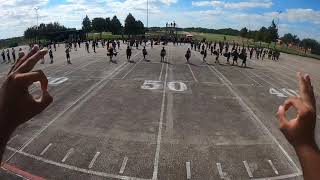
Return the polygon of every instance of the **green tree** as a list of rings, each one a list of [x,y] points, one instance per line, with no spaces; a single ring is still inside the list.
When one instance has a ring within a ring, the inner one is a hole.
[[[91,21],[87,15],[86,16],[83,20],[82,24],[82,28],[85,32],[87,37],[87,33],[91,31]]]
[[[114,16],[111,21],[111,27],[110,32],[111,30],[112,34],[121,34],[122,32],[122,25],[118,18],[116,17],[118,16]]]
[[[244,29],[243,27],[240,31],[240,36],[243,37],[247,37],[248,35],[248,30],[246,27]]]
[[[317,49],[317,47],[319,44],[316,40],[308,38],[307,39],[303,39],[301,42],[301,46],[305,49],[305,53],[307,53],[307,50],[310,49],[311,49],[311,52],[315,50],[312,49]]]
[[[143,21],[138,20],[136,23],[137,32],[135,33],[140,34],[145,34],[145,30],[144,25],[142,22]]]
[[[271,42],[275,42],[279,39],[278,28],[275,23],[273,19],[271,26],[269,26],[268,31],[268,33],[266,35],[266,42],[270,43]]]
[[[124,29],[125,33],[129,35],[129,36],[132,35],[136,34],[136,20],[130,12],[129,15],[126,17],[125,22],[125,27]]]
[[[92,21],[92,28],[95,32],[99,32],[100,34],[100,38],[102,38],[102,33],[105,29],[106,25],[106,20],[104,18],[98,17],[99,18],[94,18]]]
[[[105,31],[107,32],[111,32],[112,27],[111,26],[111,21],[109,17],[107,18],[106,18],[105,22],[106,20],[105,25]]]
[[[282,42],[288,46],[290,44],[297,44],[301,41],[300,40],[297,36],[298,35],[294,35],[290,33],[285,34],[283,37],[281,37]]]

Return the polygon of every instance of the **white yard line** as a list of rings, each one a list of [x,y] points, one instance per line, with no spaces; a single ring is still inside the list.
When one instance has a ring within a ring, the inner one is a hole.
[[[271,167],[276,175],[280,174],[279,173],[277,169],[275,167],[271,160],[268,160],[268,162]]]
[[[7,143],[8,144],[14,140],[14,139],[18,137],[18,135],[16,135],[11,138],[10,139]]]
[[[161,69],[159,77],[159,81],[161,81],[162,77],[164,64],[162,62],[161,64]]]
[[[196,83],[197,82],[198,82],[197,78],[196,78],[194,73],[191,68],[189,64],[187,64],[189,69],[190,69],[190,71]]]
[[[70,155],[74,152],[74,148],[70,148],[72,149],[69,149],[64,157],[61,162],[65,162]]]
[[[52,143],[49,143],[43,150],[40,154],[41,156],[45,154],[52,145]]]
[[[187,179],[191,179],[191,167],[190,162],[186,162],[186,167],[187,175]]]
[[[230,91],[238,100],[239,103],[242,107],[245,110],[250,114],[250,118],[254,121],[256,121],[260,126],[268,135],[275,143],[286,157],[292,166],[296,169],[297,173],[297,174],[302,175],[302,172],[294,162],[293,160],[281,145],[278,140],[277,140],[269,130],[264,124],[261,120],[253,111],[244,101],[241,97],[232,87],[229,82],[230,82],[221,72],[214,67],[209,67],[212,71],[212,72],[218,76]]]
[[[90,169],[93,167],[95,162],[100,154],[100,152],[96,152],[96,153],[90,163],[88,167]]]
[[[159,126],[157,138],[157,144],[155,156],[154,163],[154,167],[152,180],[157,180],[158,172],[159,160],[160,152],[161,142],[162,134],[163,122],[165,106],[166,92],[166,87],[168,75],[168,62],[166,65],[166,71],[165,75],[164,84],[162,100],[161,110],[160,115]],[[170,49],[169,47],[168,54],[170,53]],[[168,60],[169,62],[169,59]]]
[[[239,70],[235,68],[233,69],[235,69],[242,74],[246,76],[260,86],[263,87],[263,85],[248,75]]]
[[[122,163],[122,165],[120,169],[119,173],[122,174],[124,173],[125,169],[128,159],[128,157],[124,157],[124,159]]]
[[[139,61],[135,63],[133,67],[120,79],[124,79],[128,74],[132,72],[135,68],[142,60],[141,58]],[[133,58],[139,54],[141,53],[138,53],[131,58]]]
[[[253,175],[248,163],[245,161],[243,161],[243,163],[247,172],[249,177],[252,178],[253,178]]]
[[[22,152],[33,140],[40,136],[42,132],[43,132],[52,124],[58,119],[62,116],[70,109],[80,102],[80,101],[86,97],[93,91],[97,90],[97,89],[100,85],[104,83],[105,80],[109,78],[113,75],[115,75],[114,73],[123,69],[128,63],[124,62],[124,63],[120,65],[111,72],[101,80],[94,85],[87,91],[84,93],[64,110],[60,113],[52,120],[46,125],[43,127],[37,132],[20,147],[18,151]],[[5,161],[7,162],[18,152],[16,151]]]

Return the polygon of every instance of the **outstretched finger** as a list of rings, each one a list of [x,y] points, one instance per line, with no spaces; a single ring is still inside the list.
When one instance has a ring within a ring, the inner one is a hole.
[[[39,46],[37,45],[36,44],[28,54],[24,54],[24,52],[22,57],[19,54],[19,58],[20,56],[21,58],[18,59],[10,71],[9,74],[12,72],[16,71],[21,65],[22,64],[29,58],[35,54],[39,51]]]
[[[43,49],[39,51],[29,58],[22,64],[21,65],[17,70],[17,72],[21,73],[25,73],[31,71],[34,67],[38,61],[46,55],[48,51],[47,49]]]
[[[20,84],[21,85],[25,88],[29,87],[29,86],[35,82],[40,82],[42,91],[47,91],[48,87],[48,80],[43,71],[39,70],[37,71],[35,71],[27,73],[18,74],[16,77],[16,78]]]
[[[308,102],[312,103],[310,104],[315,110],[316,106],[316,102],[313,88],[310,76],[308,75],[307,74],[304,78],[306,82],[306,85],[308,89],[308,96],[306,97]]]
[[[301,72],[298,72],[297,74],[297,78],[299,82],[299,93],[301,98],[305,101],[310,102],[310,98],[308,98],[309,94],[309,92],[308,88],[307,83]]]

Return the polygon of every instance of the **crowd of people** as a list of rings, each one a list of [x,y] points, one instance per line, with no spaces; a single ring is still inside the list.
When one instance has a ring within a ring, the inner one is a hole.
[[[203,57],[202,59],[203,63],[207,63],[207,58],[209,54],[215,57],[215,63],[221,64],[220,57],[225,57],[227,64],[235,65],[239,66],[238,60],[242,60],[240,67],[247,67],[247,59],[252,59],[263,60],[267,59],[275,61],[278,61],[280,56],[280,52],[276,50],[269,49],[260,47],[252,47],[243,45],[239,45],[239,43],[231,42],[226,42],[222,41],[218,42],[206,41],[184,41],[172,41],[174,46],[188,43],[190,46],[185,54],[186,62],[190,64],[191,52],[192,50],[200,52]],[[106,49],[110,62],[117,63],[113,57],[117,56],[119,52],[116,50],[119,50],[121,46],[120,40],[108,40],[103,39],[99,40],[85,41],[77,40],[65,42],[65,55],[67,64],[71,64],[71,51],[77,51],[83,43],[87,53],[96,53],[97,48],[101,47]],[[163,45],[160,54],[160,62],[164,62],[166,54],[166,51],[164,46],[168,44],[168,41],[153,40],[135,39],[128,40],[122,40],[122,43],[127,45],[126,54],[128,62],[131,62],[132,48],[139,49],[140,46],[143,46],[142,53],[145,61],[148,53],[146,48],[147,44],[151,46],[152,49],[154,45]],[[15,48],[11,48],[11,53],[10,49],[2,50],[1,57],[2,55],[2,63],[15,63],[16,59],[20,59],[16,57],[16,52]],[[40,50],[47,46],[50,60],[50,64],[54,64],[54,53],[60,45],[60,44],[53,42],[45,46],[39,46]],[[40,63],[44,64],[45,62],[44,57]],[[22,52],[22,48],[19,48],[19,52],[18,54]],[[30,45],[30,49],[34,46]]]

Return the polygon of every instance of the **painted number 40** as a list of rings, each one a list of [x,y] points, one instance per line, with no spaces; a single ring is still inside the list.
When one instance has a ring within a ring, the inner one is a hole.
[[[287,88],[280,89],[278,90],[274,88],[270,88],[269,93],[273,95],[276,95],[277,97],[281,97],[285,98],[291,96],[299,96],[297,92],[291,89],[285,89]]]

